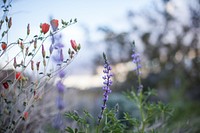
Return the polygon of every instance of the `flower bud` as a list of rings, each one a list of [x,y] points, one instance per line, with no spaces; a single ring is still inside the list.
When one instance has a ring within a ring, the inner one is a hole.
[[[8,82],[4,82],[3,85],[6,90],[7,88],[8,90],[9,86]]]
[[[52,19],[50,22],[51,25],[53,30],[54,31],[58,29],[59,21],[56,19]]]
[[[26,47],[25,56],[27,56],[29,51],[29,47]]]
[[[7,44],[4,42],[2,42],[1,46],[2,50],[5,50],[7,48]]]
[[[45,58],[43,58],[43,62],[44,68],[46,66],[46,62]]]
[[[38,62],[36,63],[37,71],[39,71],[40,62]]]
[[[15,78],[18,80],[21,80],[22,79],[22,75],[21,72],[16,72]]]
[[[38,48],[37,47],[37,39],[35,37],[34,44],[34,49]]]
[[[44,59],[46,54],[45,52],[44,45],[42,43],[42,55]]]
[[[22,51],[24,49],[24,45],[22,41],[19,42],[19,44]]]
[[[60,53],[60,60],[62,63],[64,59],[63,55],[63,52],[61,48]]]
[[[77,51],[77,45],[75,40],[70,40],[71,45],[74,50]]]
[[[16,58],[16,57],[14,57],[14,61],[13,65],[16,70],[17,65]]]
[[[31,70],[34,71],[34,62],[35,61],[31,60]]]
[[[23,117],[24,120],[27,120],[28,118],[28,112],[26,112],[28,111],[24,112]]]
[[[46,23],[44,23],[40,25],[41,31],[41,32],[45,34],[49,31],[50,25]]]
[[[8,22],[8,28],[10,29],[12,25],[12,19],[11,16]]]
[[[28,24],[27,27],[27,35],[31,34],[30,33],[30,24]]]
[[[8,22],[8,17],[6,15],[5,21]]]

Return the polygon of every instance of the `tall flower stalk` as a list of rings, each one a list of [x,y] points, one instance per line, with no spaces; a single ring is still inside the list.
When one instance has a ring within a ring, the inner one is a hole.
[[[134,70],[136,73],[138,81],[138,93],[142,91],[143,90],[143,86],[141,82],[141,67],[142,69],[141,60],[139,53],[137,53],[134,41],[133,43],[133,47],[132,51],[133,51],[132,57],[133,61],[132,59],[133,62],[136,66]]]
[[[138,91],[137,89],[138,95],[137,93],[138,97],[138,101],[137,105],[139,109],[141,117],[141,133],[144,133],[145,128],[146,118],[143,105],[143,99],[144,99],[142,91],[143,91],[143,86],[141,80],[141,70],[142,66],[141,63],[141,59],[139,53],[137,53],[134,41],[133,43],[133,50],[132,48],[133,53],[132,56],[133,62],[136,66],[134,70],[136,73],[138,81]]]
[[[104,81],[103,83],[104,85],[102,88],[103,92],[104,90],[103,97],[103,103],[101,107],[101,112],[99,116],[98,117],[98,124],[100,124],[100,122],[103,117],[103,113],[106,108],[106,103],[108,100],[108,96],[111,92],[110,85],[111,87],[112,83],[111,77],[114,75],[111,73],[111,69],[112,69],[109,63],[108,62],[107,58],[106,57],[105,53],[103,53],[103,57],[105,62],[104,65],[104,71],[103,69],[104,76],[102,77]]]

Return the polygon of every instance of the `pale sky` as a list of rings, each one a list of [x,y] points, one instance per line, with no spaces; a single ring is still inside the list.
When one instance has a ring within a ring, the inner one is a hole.
[[[85,1],[78,0],[74,1],[70,0],[55,0],[57,1],[49,0],[13,0],[12,7],[8,15],[12,16],[13,24],[9,34],[9,39],[10,43],[15,41],[19,38],[25,38],[26,34],[26,29],[28,22],[30,25],[30,29],[31,31],[30,38],[37,34],[39,34],[40,30],[39,23],[49,22],[50,16],[59,20],[63,19],[67,21],[76,17],[79,22],[67,28],[62,32],[63,36],[63,40],[68,44],[70,39],[74,39],[83,46],[80,52],[80,56],[76,57],[78,58],[75,64],[85,61],[91,62],[90,59],[85,60],[91,53],[96,51],[89,51],[89,49],[85,47],[85,43],[87,36],[83,30],[83,26],[89,30],[90,34],[90,39],[93,40],[98,41],[98,39],[103,37],[97,32],[98,26],[108,26],[117,31],[123,31],[129,28],[126,19],[127,11],[132,10],[136,10],[145,5],[144,3],[150,0],[139,0],[141,1],[135,0],[111,0],[107,1],[105,0],[101,1],[83,0]]]

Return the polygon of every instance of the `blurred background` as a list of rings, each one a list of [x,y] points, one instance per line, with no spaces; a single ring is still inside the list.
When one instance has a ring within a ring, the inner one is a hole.
[[[142,81],[144,89],[151,88],[156,89],[159,95],[156,99],[171,104],[175,109],[173,116],[170,120],[169,128],[176,132],[196,132],[200,131],[198,125],[200,125],[200,31],[200,0],[127,0],[94,1],[90,0],[80,1],[57,0],[59,1],[37,0],[33,1],[29,0],[14,0],[9,15],[13,17],[13,22],[12,33],[18,34],[9,34],[11,43],[20,37],[25,36],[27,23],[30,23],[32,35],[38,34],[40,30],[39,23],[48,22],[50,18],[69,20],[77,17],[78,23],[62,31],[62,42],[68,46],[70,45],[69,40],[74,38],[82,47],[79,54],[73,62],[66,70],[67,76],[64,82],[67,88],[65,94],[66,110],[76,110],[80,111],[87,108],[94,114],[100,111],[100,107],[103,94],[102,89],[102,78],[103,63],[102,52],[106,53],[113,68],[112,72],[114,73],[112,92],[109,101],[110,108],[113,108],[117,102],[122,112],[127,111],[134,114],[131,110],[134,106],[125,97],[122,92],[129,90],[137,85],[136,76],[133,71],[134,67],[131,57],[132,52],[131,43],[135,40],[136,47],[142,58]],[[50,112],[55,103],[51,98],[52,103],[47,107],[42,107],[46,114],[51,114]],[[41,106],[54,94],[52,90],[41,102]],[[46,123],[45,129],[53,131],[50,123]],[[46,119],[51,119],[47,116]]]

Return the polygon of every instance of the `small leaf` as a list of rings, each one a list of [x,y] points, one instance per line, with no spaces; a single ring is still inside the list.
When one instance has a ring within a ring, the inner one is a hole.
[[[28,56],[31,56],[32,55],[31,51],[29,54],[28,52]]]
[[[51,73],[48,73],[47,76],[50,77],[51,75]]]
[[[23,41],[23,39],[21,38],[18,39],[21,41]]]
[[[68,126],[65,130],[70,133],[74,133],[73,129],[69,127]]]
[[[13,120],[12,123],[14,126],[16,122]]]
[[[75,24],[77,22],[77,18],[75,18],[74,20]]]

